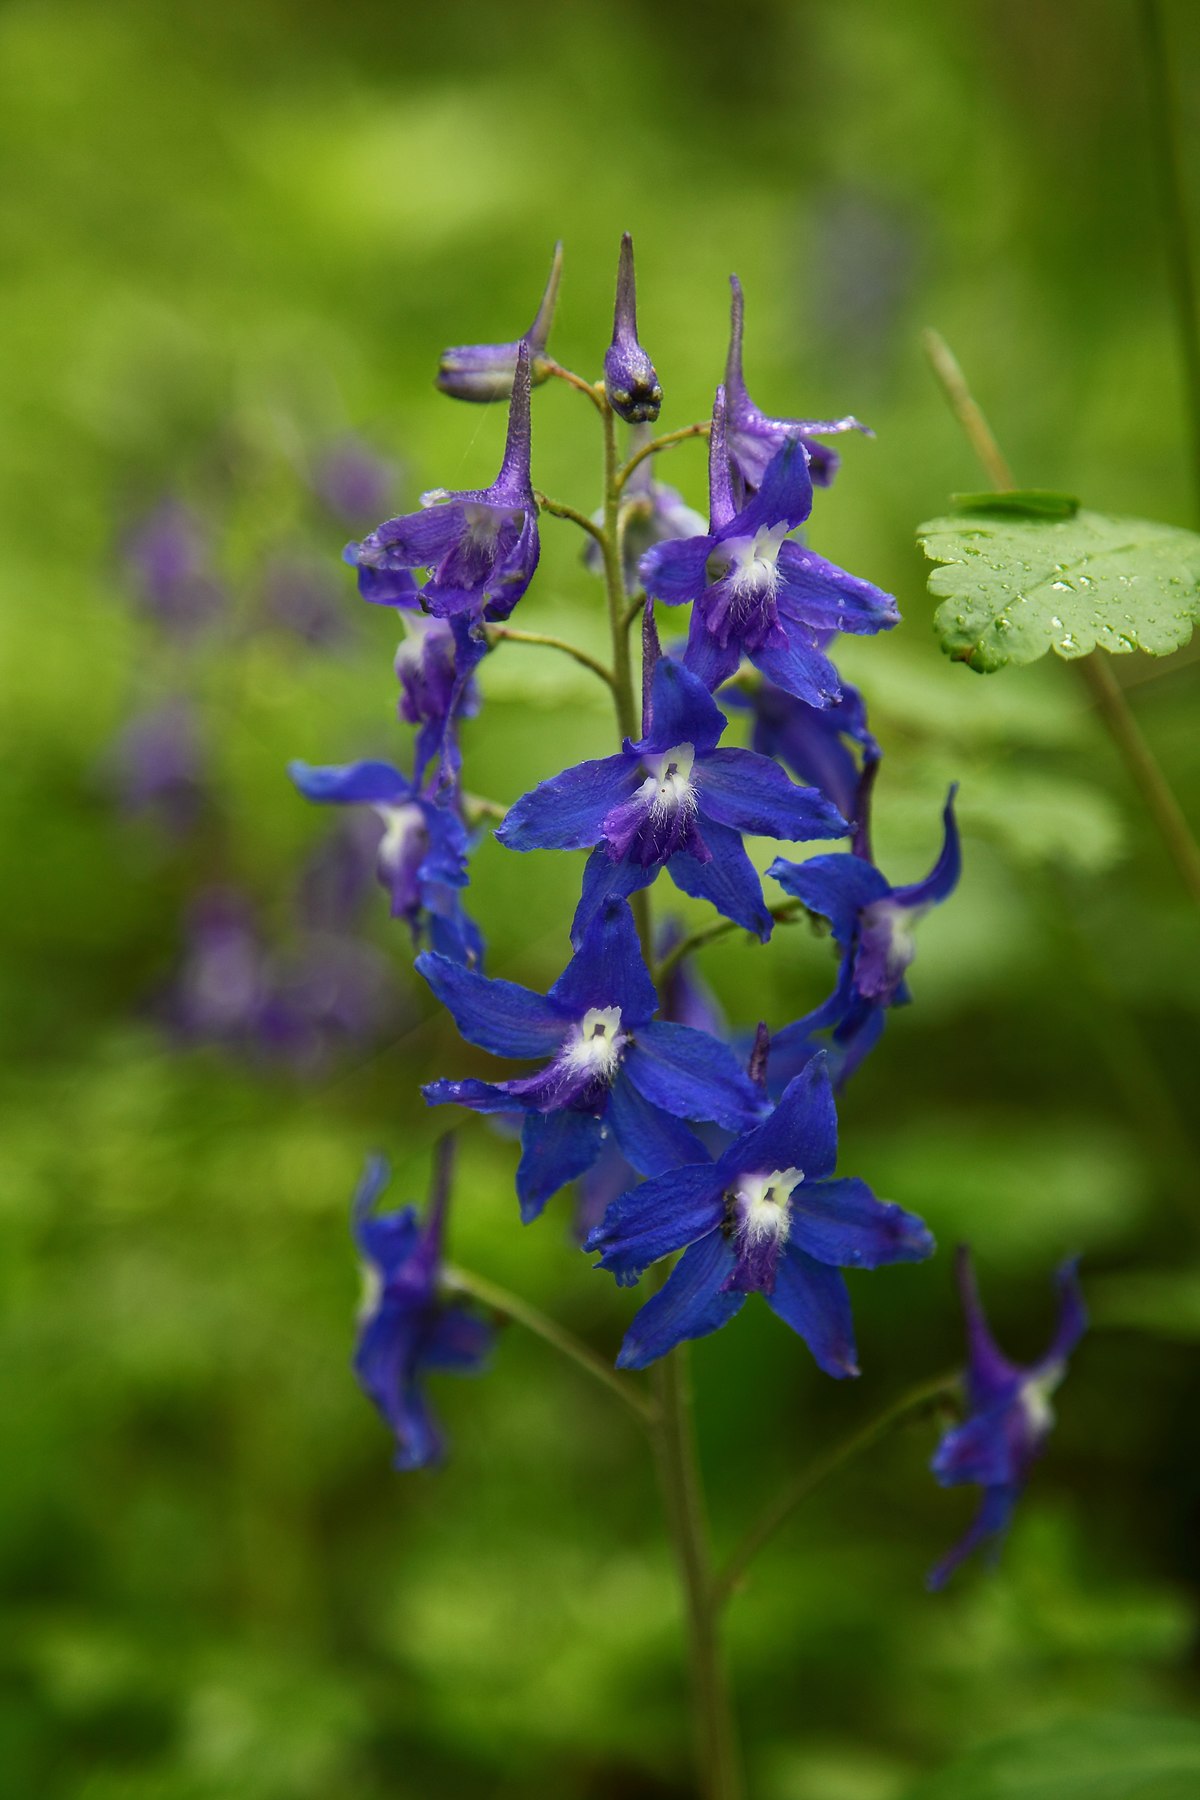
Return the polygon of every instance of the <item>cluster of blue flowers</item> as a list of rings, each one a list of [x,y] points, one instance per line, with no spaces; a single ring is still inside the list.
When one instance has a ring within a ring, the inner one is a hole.
[[[881,757],[860,693],[841,679],[830,652],[838,633],[875,634],[899,622],[894,598],[819,556],[795,535],[839,464],[820,438],[863,428],[853,417],[818,421],[769,417],[750,398],[742,372],[743,296],[735,278],[728,363],[710,416],[708,524],[653,475],[660,378],[638,339],[632,242],[622,241],[613,336],[596,385],[564,372],[546,353],[562,259],[559,249],[534,323],[520,340],[446,351],[437,385],[463,401],[510,401],[501,470],[488,488],[425,493],[418,511],[387,520],[345,550],[364,599],[394,609],[405,633],[397,660],[401,715],[416,729],[411,774],[378,761],[330,769],[293,764],[295,785],[314,801],[366,804],[384,821],[377,875],[420,948],[416,967],[470,1044],[533,1067],[515,1075],[431,1081],[425,1099],[521,1120],[516,1192],[526,1222],[568,1183],[582,1183],[587,1249],[624,1285],[671,1258],[665,1278],[631,1321],[617,1362],[636,1370],[725,1324],[758,1293],[833,1378],[858,1374],[850,1303],[842,1271],[928,1258],[935,1244],[923,1221],[837,1170],[836,1094],[879,1040],[889,1009],[908,1000],[914,924],[953,892],[961,871],[953,787],[943,809],[941,849],[924,881],[893,886],[872,858],[869,808]],[[620,587],[615,615],[627,623],[644,607],[641,732],[611,754],[552,774],[510,806],[494,835],[510,850],[587,850],[565,969],[544,995],[483,973],[484,940],[465,908],[473,830],[462,781],[461,723],[479,709],[478,669],[536,574],[540,517],[531,474],[531,389],[556,374],[585,389],[603,414],[633,426],[629,457],[592,522],[562,507],[591,533],[589,561]],[[425,1368],[478,1366],[487,1341],[438,1290],[441,1214],[422,1232],[410,1210],[370,1217],[385,1176],[373,1163],[355,1206],[356,1233],[380,1280],[359,1341],[359,1377],[394,1429],[402,1468],[429,1461],[437,1441],[418,1383]],[[749,1054],[687,990],[685,943],[654,957],[645,897],[659,876],[765,942],[778,919],[802,910],[827,918],[840,958],[830,997],[806,1017],[760,1024]],[[986,1534],[1001,1529],[1048,1419],[1042,1397],[1082,1320],[1071,1275],[1071,1313],[1047,1362],[1029,1373],[1002,1362],[972,1311],[971,1417],[947,1436],[934,1465],[940,1481],[977,1481],[986,1489],[982,1519],[938,1576]],[[746,835],[792,844],[844,839],[849,849],[769,866],[786,899],[772,908],[744,844]],[[686,643],[663,655],[654,613],[690,606]],[[729,744],[726,707],[749,717],[751,748]]]

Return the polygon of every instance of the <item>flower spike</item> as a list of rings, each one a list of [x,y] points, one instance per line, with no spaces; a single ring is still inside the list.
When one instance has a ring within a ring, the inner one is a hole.
[[[461,346],[447,349],[442,354],[436,378],[437,387],[452,397],[472,402],[488,403],[508,398],[512,391],[520,346],[526,345],[530,354],[531,380],[535,386],[547,379],[551,368],[544,354],[555,311],[560,282],[563,246],[560,240],[555,246],[549,277],[535,318],[523,337],[509,343]]]
[[[612,342],[604,357],[605,386],[607,398],[614,412],[627,423],[639,424],[657,421],[663,398],[662,389],[653,364],[637,339],[636,294],[632,236],[626,231],[621,241]]]

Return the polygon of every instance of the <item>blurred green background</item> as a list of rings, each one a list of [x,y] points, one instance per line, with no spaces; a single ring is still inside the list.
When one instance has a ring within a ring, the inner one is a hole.
[[[1001,1340],[1031,1359],[1050,1331],[1054,1261],[1080,1250],[1097,1321],[1059,1398],[1060,1424],[994,1578],[970,1566],[944,1597],[925,1596],[922,1574],[963,1527],[975,1496],[933,1487],[931,1423],[902,1432],[816,1495],[767,1554],[731,1613],[730,1640],[755,1800],[887,1800],[986,1739],[1064,1720],[1193,1710],[1198,1590],[1196,1028],[1200,983],[1192,914],[1072,671],[1056,663],[982,680],[939,655],[912,528],[980,479],[920,355],[920,327],[940,326],[968,369],[1021,480],[1080,493],[1092,507],[1193,525],[1176,349],[1134,8],[1116,0],[819,4],[510,6],[11,0],[0,15],[3,619],[3,1121],[0,1786],[5,1794],[107,1800],[419,1800],[456,1794],[678,1800],[689,1793],[679,1613],[647,1459],[620,1409],[512,1330],[484,1382],[442,1383],[435,1397],[455,1443],[444,1473],[402,1478],[347,1368],[358,1288],[345,1207],[366,1150],[391,1153],[396,1201],[422,1193],[434,1131],[417,1083],[479,1066],[411,978],[407,937],[373,892],[367,931],[396,968],[390,1028],[309,1068],[170,1042],[152,1016],[197,887],[231,883],[282,934],[299,863],[330,823],[290,790],[284,764],[405,751],[394,713],[392,620],[360,605],[337,558],[347,532],[313,497],[312,459],[353,433],[400,469],[387,505],[493,477],[504,419],[433,392],[442,345],[513,336],[531,316],[556,236],[567,241],[555,354],[595,374],[606,339],[619,231],[637,238],[642,332],[666,387],[665,425],[705,415],[723,362],[729,270],[747,284],[749,386],[769,411],[868,419],[812,520],[815,547],[900,596],[902,630],[844,648],[888,755],[878,793],[878,853],[894,879],[914,880],[933,859],[944,787],[959,778],[967,867],[959,894],[922,929],[915,996],[843,1103],[843,1167],[928,1218],[944,1249],[969,1236]],[[693,1357],[716,1536],[722,1547],[798,1464],[961,1353],[946,1254],[928,1265],[853,1279],[863,1379],[828,1383],[765,1308],[753,1308]],[[452,1251],[612,1350],[633,1305],[571,1248],[567,1197],[523,1230],[510,1192],[514,1149],[475,1120],[465,1126]],[[572,665],[506,648],[485,671],[486,716],[467,729],[467,783],[501,800],[612,740],[603,698]],[[173,653],[132,603],[122,534],[164,495],[206,518],[232,614],[202,645]],[[112,743],[138,705],[184,688],[201,710],[211,775],[202,828],[181,842],[113,804]],[[473,892],[495,972],[541,985],[561,968],[578,864],[484,842]],[[766,950],[727,940],[704,969],[739,1021],[792,1016],[828,991],[830,947],[795,929]],[[1121,661],[1138,715],[1195,820],[1200,814],[1195,665],[1187,649],[1169,663]],[[599,447],[588,407],[560,387],[535,396],[535,478],[578,506],[596,505]],[[546,523],[542,571],[519,622],[601,643],[601,613],[570,526]],[[260,625],[264,568],[282,556],[329,570],[343,631],[326,644]],[[1200,208],[1200,11],[1166,6],[1193,213]],[[668,476],[702,504],[703,454],[675,450]]]

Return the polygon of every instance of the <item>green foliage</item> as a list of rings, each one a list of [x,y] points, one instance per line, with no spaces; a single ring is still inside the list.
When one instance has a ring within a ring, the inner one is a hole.
[[[906,1795],[906,1800],[1193,1800],[1200,1787],[1200,1725],[1193,1720],[1163,1716],[1124,1716],[1101,1715],[1045,1727],[980,1749]]]
[[[945,652],[982,673],[1037,660],[1051,649],[1064,658],[1083,657],[1099,647],[1118,654],[1141,649],[1160,657],[1188,642],[1200,605],[1200,535],[1173,526],[1079,510],[1069,497],[1024,492],[962,498],[959,515],[929,521],[918,528],[918,540],[930,561],[942,565],[929,576],[930,591],[942,601],[933,621]]]

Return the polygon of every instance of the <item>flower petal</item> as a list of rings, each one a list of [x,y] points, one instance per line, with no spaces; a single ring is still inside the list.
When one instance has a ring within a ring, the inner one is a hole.
[[[521,1099],[513,1095],[506,1084],[494,1084],[475,1078],[456,1080],[442,1078],[423,1085],[421,1089],[422,1095],[428,1105],[457,1104],[484,1113],[525,1110]]]
[[[713,750],[696,769],[700,813],[738,831],[792,841],[845,836],[851,828],[829,801],[814,788],[797,786],[776,762],[747,749],[730,748]]]
[[[835,1379],[859,1375],[849,1297],[843,1277],[837,1270],[808,1257],[793,1244],[787,1244],[779,1260],[773,1292],[766,1297],[773,1311],[804,1339],[820,1368]]]
[[[662,656],[655,666],[651,688],[651,722],[643,739],[631,748],[635,753],[660,753],[685,743],[691,743],[698,757],[707,757],[717,744],[727,724],[726,716],[721,712],[704,682],[688,668],[670,657]]]
[[[944,1587],[958,1566],[977,1548],[989,1538],[1001,1536],[1007,1530],[1019,1490],[1008,1487],[997,1487],[986,1490],[979,1512],[964,1537],[935,1567],[926,1578],[926,1585],[930,1590],[937,1591]]]
[[[623,1154],[639,1173],[649,1176],[664,1174],[683,1166],[708,1161],[708,1153],[695,1135],[672,1112],[662,1110],[637,1091],[622,1069],[610,1092],[608,1122]]]
[[[733,1253],[720,1231],[713,1231],[687,1250],[661,1290],[648,1301],[634,1317],[617,1358],[617,1368],[640,1369],[667,1353],[682,1341],[706,1336],[726,1324],[741,1308],[746,1295],[725,1289],[724,1284],[734,1265]]]
[[[957,784],[951,785],[943,811],[944,840],[940,854],[929,874],[923,881],[892,890],[892,899],[901,906],[923,909],[944,901],[956,887],[961,871],[961,849],[954,809]]]
[[[677,1117],[711,1121],[733,1131],[744,1131],[762,1112],[762,1096],[729,1046],[702,1030],[658,1019],[640,1027],[635,1044],[626,1052],[623,1067],[633,1083],[648,1100]]]
[[[627,899],[633,893],[651,884],[657,878],[660,864],[643,865],[624,858],[614,861],[603,846],[594,850],[585,865],[581,895],[571,926],[571,942],[578,946],[606,903]]]
[[[778,564],[781,581],[777,602],[782,619],[792,618],[818,630],[868,634],[892,627],[900,621],[895,598],[869,582],[851,574],[802,545],[792,542],[781,545]]]
[[[549,991],[548,999],[563,1011],[579,1017],[593,1007],[618,1006],[621,1010],[623,1027],[630,1028],[648,1020],[657,1008],[657,992],[644,962],[630,908],[623,900],[610,900],[588,925],[577,952]]]
[[[684,604],[697,598],[707,585],[707,560],[717,541],[710,535],[667,540],[653,545],[640,560],[639,573],[648,596],[668,604]]]
[[[894,1262],[922,1260],[934,1253],[934,1239],[922,1220],[891,1202],[879,1202],[865,1182],[854,1177],[803,1183],[794,1190],[791,1199],[791,1238],[808,1255],[831,1266],[873,1268]]]
[[[414,968],[429,984],[437,999],[450,1010],[461,1035],[469,1042],[498,1055],[520,1058],[549,1056],[556,1050],[567,1030],[566,1019],[545,998],[515,983],[486,977],[435,953],[425,953],[417,957]]]
[[[522,1220],[527,1223],[539,1215],[550,1197],[593,1165],[602,1150],[604,1138],[602,1123],[594,1114],[564,1108],[554,1112],[528,1114],[522,1130],[522,1153],[517,1172],[516,1185]]]
[[[787,645],[765,643],[748,653],[756,666],[778,687],[813,706],[820,708],[840,700],[842,691],[837,670],[821,649],[814,632],[788,622],[786,629]]]
[[[612,806],[630,797],[644,777],[637,761],[623,753],[610,757],[584,762],[543,782],[515,802],[494,834],[505,847],[521,851],[546,848],[575,849],[590,847],[600,842],[602,821]]]
[[[600,1225],[589,1234],[584,1249],[602,1252],[598,1266],[612,1271],[621,1285],[631,1284],[650,1264],[717,1229],[724,1215],[721,1179],[711,1162],[683,1166],[651,1179],[619,1196],[609,1207]]]
[[[299,761],[288,764],[288,773],[299,791],[308,799],[321,802],[399,804],[415,801],[413,785],[395,768],[381,761],[362,761],[347,765],[318,767]]]
[[[713,822],[705,825],[704,839],[711,853],[711,860],[703,863],[685,852],[672,856],[666,866],[671,878],[684,893],[707,900],[724,916],[743,926],[764,941],[771,935],[772,920],[763,898],[759,878],[743,847],[740,835],[729,827]]]
[[[837,1119],[825,1051],[819,1051],[787,1086],[777,1106],[765,1122],[736,1141],[724,1154],[719,1163],[723,1182],[728,1175],[796,1168],[802,1170],[807,1180],[822,1180],[834,1172],[837,1149]]]
[[[494,1331],[487,1321],[457,1306],[448,1306],[440,1310],[437,1317],[422,1343],[420,1353],[421,1365],[426,1368],[459,1373],[477,1372],[489,1352],[494,1340]]]
[[[768,875],[811,910],[829,919],[836,941],[844,950],[850,946],[858,931],[860,913],[864,907],[892,894],[887,880],[873,864],[848,852],[815,857],[799,863],[780,858],[769,866]]]

